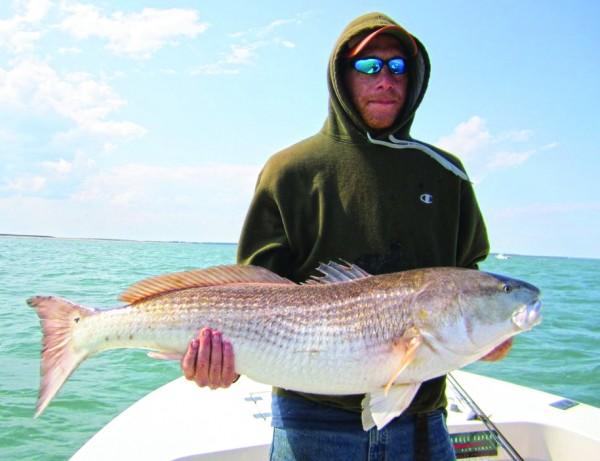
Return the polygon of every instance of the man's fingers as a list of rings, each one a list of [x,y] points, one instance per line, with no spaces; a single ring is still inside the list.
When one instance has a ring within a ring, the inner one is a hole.
[[[195,371],[195,382],[201,387],[209,385],[209,371],[211,355],[211,350],[212,346],[211,342],[212,332],[209,328],[205,328],[200,331],[199,338],[199,345],[196,358]]]
[[[209,386],[213,389],[215,389],[222,386],[222,347],[223,346],[221,333],[217,331],[213,331],[212,336],[212,348],[210,358],[210,364],[208,378]]]
[[[235,364],[234,359],[233,348],[230,342],[225,341],[223,344],[222,374],[222,383],[223,387],[229,387],[231,384],[238,376],[235,372]]]
[[[195,366],[196,364],[196,356],[198,348],[198,339],[193,339],[195,340],[191,341],[181,361],[181,367],[184,373],[184,376],[189,380],[193,380],[196,372]]]
[[[194,380],[198,386],[203,387],[208,386],[213,389],[221,387],[229,387],[239,377],[235,371],[235,363],[232,343],[224,341],[221,333],[210,328],[203,328],[199,333],[197,338],[191,341],[181,361],[181,367],[187,380]]]

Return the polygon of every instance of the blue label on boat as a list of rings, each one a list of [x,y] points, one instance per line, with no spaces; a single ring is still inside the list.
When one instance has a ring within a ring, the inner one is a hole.
[[[552,406],[559,409],[566,410],[573,407],[578,405],[578,402],[573,401],[569,399],[563,399],[549,404]]]
[[[476,432],[469,432],[455,433],[450,435],[455,451],[457,459],[463,459],[483,457],[498,456],[498,445],[493,433],[489,431],[480,431]]]

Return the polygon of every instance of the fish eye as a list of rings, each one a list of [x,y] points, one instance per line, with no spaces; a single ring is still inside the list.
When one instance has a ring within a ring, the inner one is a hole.
[[[510,293],[512,291],[512,287],[508,284],[504,284],[502,287],[502,290],[506,293]]]

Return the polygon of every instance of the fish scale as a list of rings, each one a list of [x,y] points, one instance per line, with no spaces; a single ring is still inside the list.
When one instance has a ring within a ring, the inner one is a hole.
[[[301,392],[332,395],[365,394],[362,425],[382,427],[409,405],[420,383],[476,360],[507,338],[539,323],[539,290],[526,283],[473,270],[453,268],[431,268],[374,276],[353,265],[332,263],[318,268],[324,275],[299,286],[263,268],[248,266],[224,266],[161,276],[138,282],[121,296],[129,305],[109,310],[90,309],[55,297],[33,297],[27,302],[38,311],[44,335],[43,340],[40,393],[36,415],[42,412],[74,369],[89,356],[108,349],[121,348],[149,349],[170,358],[182,356],[199,329],[206,326],[219,330],[234,348],[236,371],[258,381]]]

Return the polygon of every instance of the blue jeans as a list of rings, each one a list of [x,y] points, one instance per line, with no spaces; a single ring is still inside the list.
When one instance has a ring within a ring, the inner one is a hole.
[[[421,415],[422,419],[418,423],[416,415],[402,415],[391,422],[379,431],[375,428],[365,432],[360,425],[360,415],[341,410],[328,408],[307,401],[302,403],[292,399],[279,397],[275,400],[273,418],[274,431],[270,457],[271,461],[392,461],[415,461],[420,458],[435,461],[456,461],[455,455],[445,422],[445,417],[442,409]],[[426,437],[419,443],[426,446],[426,455],[418,458],[416,450],[424,448],[416,442],[424,424],[426,428]],[[315,419],[309,417],[309,413],[314,413]]]

